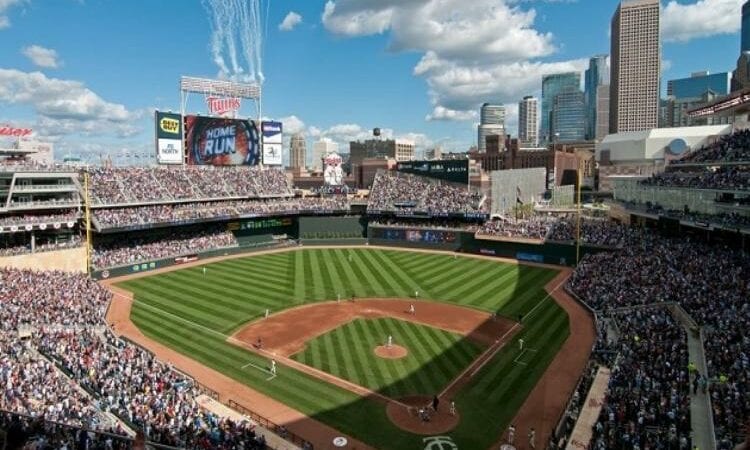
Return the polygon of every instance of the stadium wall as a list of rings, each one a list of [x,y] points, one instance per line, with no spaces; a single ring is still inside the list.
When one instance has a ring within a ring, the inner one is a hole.
[[[576,247],[570,243],[543,243],[539,244],[501,240],[493,240],[477,239],[473,232],[460,231],[456,230],[388,227],[371,226],[368,230],[368,241],[370,245],[434,249],[501,257],[524,261],[571,266],[575,265]],[[591,247],[581,247],[581,258],[588,253],[596,253],[610,249]]]
[[[48,270],[59,270],[69,272],[86,272],[86,251],[84,246],[76,248],[46,252],[0,257],[0,267],[7,267],[19,269]]]
[[[367,218],[360,215],[353,216],[315,217],[309,217],[303,216],[298,218],[298,238],[304,243],[311,243],[318,240],[328,240],[332,239],[337,240],[363,239],[367,237]]]
[[[95,280],[107,279],[110,278],[147,272],[162,268],[184,264],[210,258],[248,253],[249,254],[257,251],[264,250],[273,245],[273,241],[253,246],[236,247],[219,249],[195,254],[144,261],[130,265],[104,269],[92,270],[91,275]]]

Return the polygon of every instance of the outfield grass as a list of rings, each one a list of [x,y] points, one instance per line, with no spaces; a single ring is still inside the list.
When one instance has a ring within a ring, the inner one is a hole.
[[[414,395],[435,396],[480,354],[481,350],[475,343],[458,334],[423,325],[391,318],[376,319],[357,319],[310,341],[304,350],[292,356],[293,359],[373,390],[394,399]],[[405,347],[410,352],[405,358],[392,360],[380,358],[374,355],[373,349],[379,345],[383,345],[390,334],[394,343]]]
[[[543,286],[557,274],[554,270],[476,259],[404,251],[358,248],[354,249],[308,249],[228,260],[208,265],[205,277],[200,266],[118,283],[135,294],[132,319],[145,334],[247,385],[343,432],[351,435],[377,448],[394,450],[420,448],[421,438],[402,431],[390,423],[381,404],[287,367],[280,367],[278,376],[268,383],[266,373],[240,367],[249,362],[266,366],[265,359],[225,341],[226,337],[245,323],[263,315],[266,309],[277,311],[302,304],[335,299],[338,293],[359,297],[408,297],[418,290],[422,299],[451,303],[498,314],[515,320],[519,314],[531,314],[516,338],[523,338],[527,344],[539,350],[526,366],[512,363],[518,352],[516,345],[507,345],[476,375],[472,383],[463,388],[455,399],[462,417],[460,425],[449,434],[461,449],[486,448],[497,439],[569,334],[568,316],[544,291]]]

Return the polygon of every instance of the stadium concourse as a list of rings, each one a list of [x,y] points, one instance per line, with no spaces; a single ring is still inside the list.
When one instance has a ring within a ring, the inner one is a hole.
[[[587,218],[582,221],[581,242],[605,251],[586,255],[575,270],[566,288],[595,314],[598,334],[591,360],[550,449],[567,442],[598,366],[611,369],[605,401],[590,431],[592,449],[691,449],[695,442],[693,402],[706,401],[717,448],[727,450],[749,438],[746,426],[750,417],[750,258],[729,242],[709,242],[697,235],[662,235],[658,230],[625,226],[606,219]],[[31,442],[43,448],[134,448],[134,431],[152,443],[189,448],[267,448],[255,424],[220,416],[201,407],[197,400],[204,392],[192,379],[155,358],[153,354],[114,335],[103,320],[113,294],[82,274],[2,268],[0,272],[0,426],[9,449]],[[242,245],[225,224],[233,218],[350,214],[353,206],[345,196],[298,197],[283,172],[250,168],[178,168],[96,168],[88,170],[95,231],[92,265],[98,270],[222,249],[239,249]],[[541,215],[522,220],[509,217],[486,220],[488,201],[480,192],[415,176],[379,173],[366,206],[372,225],[394,228],[470,231],[478,237],[527,238],[544,242],[575,243],[575,218]],[[747,133],[738,133],[686,156],[678,169],[642,182],[646,185],[750,190],[747,166],[740,164],[714,169],[704,163],[748,161]],[[0,227],[15,227],[14,234],[47,225],[74,223],[72,239],[31,245],[12,239],[3,240],[0,253],[11,254],[81,245],[81,204],[72,209],[55,208],[40,215],[27,211],[0,216]],[[696,335],[706,362],[704,370],[695,368],[690,346]],[[54,173],[71,170],[26,163],[12,168]],[[714,222],[747,223],[744,217],[709,216],[701,218]],[[430,212],[428,219],[393,217],[396,212]],[[297,245],[289,236],[274,244]],[[683,324],[683,313],[694,327]]]

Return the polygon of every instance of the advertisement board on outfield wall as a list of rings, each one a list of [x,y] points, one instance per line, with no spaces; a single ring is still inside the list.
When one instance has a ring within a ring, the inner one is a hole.
[[[283,127],[281,122],[270,121],[266,121],[261,124],[263,139],[263,165],[282,165],[282,133]]]
[[[259,131],[254,121],[249,120],[216,118],[196,116],[185,116],[184,124],[185,128],[185,145],[188,155],[188,164],[195,165],[247,165],[252,166],[260,164],[261,155]]]
[[[182,119],[180,114],[167,112],[156,111],[155,118],[156,140],[157,162],[161,164],[182,164],[184,155],[181,134],[182,130]]]

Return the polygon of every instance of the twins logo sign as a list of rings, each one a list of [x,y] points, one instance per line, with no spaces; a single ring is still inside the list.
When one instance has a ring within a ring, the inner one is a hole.
[[[423,442],[425,445],[424,450],[458,450],[458,447],[452,440],[449,436],[430,436],[432,437],[423,438]]]

